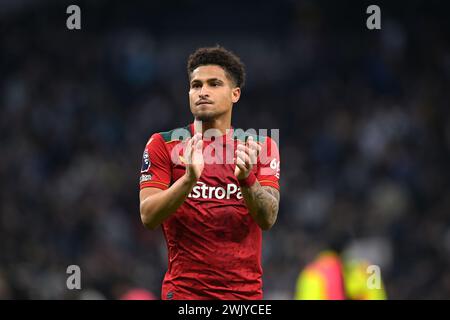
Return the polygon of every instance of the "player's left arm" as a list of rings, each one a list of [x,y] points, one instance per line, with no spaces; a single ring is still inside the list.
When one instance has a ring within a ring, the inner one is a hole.
[[[273,226],[277,218],[279,208],[280,194],[278,190],[279,168],[279,155],[277,147],[269,138],[264,150],[264,160],[260,161],[258,169],[255,175],[253,168],[256,163],[262,147],[250,137],[246,144],[240,143],[238,145],[236,155],[236,175],[240,183],[241,191],[247,206],[252,217],[263,230],[268,230]]]
[[[241,191],[242,193],[250,213],[253,218],[261,228],[261,229],[266,230],[270,229],[276,221],[278,212],[280,195],[278,190],[269,186],[261,186],[257,180],[251,187],[241,187]]]

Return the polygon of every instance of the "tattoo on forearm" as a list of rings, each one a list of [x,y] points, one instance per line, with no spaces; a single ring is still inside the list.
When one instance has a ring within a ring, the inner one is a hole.
[[[273,191],[272,192],[273,188],[269,187],[261,187],[257,193],[257,197],[256,198],[257,200],[260,204],[260,208],[270,216],[270,221],[273,221],[274,215],[276,215],[278,210],[278,201],[277,197]]]
[[[262,220],[268,222],[271,226],[275,221],[277,216],[280,196],[279,192],[274,188],[266,186],[261,186],[258,184],[253,187],[255,188],[250,188],[248,194],[253,201],[252,205],[254,214],[256,215],[256,219],[261,221]]]

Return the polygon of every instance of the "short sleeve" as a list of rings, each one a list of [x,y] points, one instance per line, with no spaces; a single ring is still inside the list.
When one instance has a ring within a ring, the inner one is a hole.
[[[168,188],[171,180],[171,162],[165,147],[165,143],[160,134],[154,134],[147,143],[143,153],[142,163],[140,177],[140,190],[149,187],[155,187],[164,190]]]
[[[258,157],[258,167],[256,176],[261,186],[270,186],[275,188],[279,191],[280,165],[280,159],[279,150],[277,145],[270,137],[266,137],[265,141],[262,145],[262,147]]]

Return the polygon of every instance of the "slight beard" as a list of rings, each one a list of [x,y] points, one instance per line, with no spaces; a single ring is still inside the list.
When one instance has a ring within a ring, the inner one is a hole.
[[[212,112],[210,113],[201,113],[193,116],[196,118],[194,119],[205,122],[210,122],[216,119],[218,115]]]
[[[214,116],[212,115],[203,115],[205,114],[198,116],[195,117],[196,120],[204,122],[210,122],[214,120]]]

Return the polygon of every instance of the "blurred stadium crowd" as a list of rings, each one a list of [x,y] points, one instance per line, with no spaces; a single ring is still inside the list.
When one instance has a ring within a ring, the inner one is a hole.
[[[56,1],[7,1],[0,14],[2,25],[0,59],[0,299],[119,299],[129,288],[143,288],[158,296],[167,261],[163,232],[145,230],[139,218],[138,181],[143,147],[152,133],[183,126],[191,121],[185,65],[187,56],[199,46],[220,44],[240,55],[247,68],[247,82],[241,101],[234,107],[233,126],[243,128],[280,128],[282,206],[274,229],[264,233],[263,258],[265,299],[292,299],[297,274],[318,252],[332,245],[334,239],[345,239],[345,254],[366,258],[380,266],[389,299],[450,299],[450,97],[450,24],[438,2],[411,1],[411,7],[389,4],[382,8],[382,31],[368,31],[365,27],[365,7],[351,2],[282,1],[258,5],[254,0],[236,7],[222,3],[208,3],[210,15],[198,10],[199,1],[127,3],[98,1],[95,5],[81,2],[82,31],[67,31],[65,5]],[[66,266],[78,264],[82,271],[82,291],[69,291],[66,287]]]

